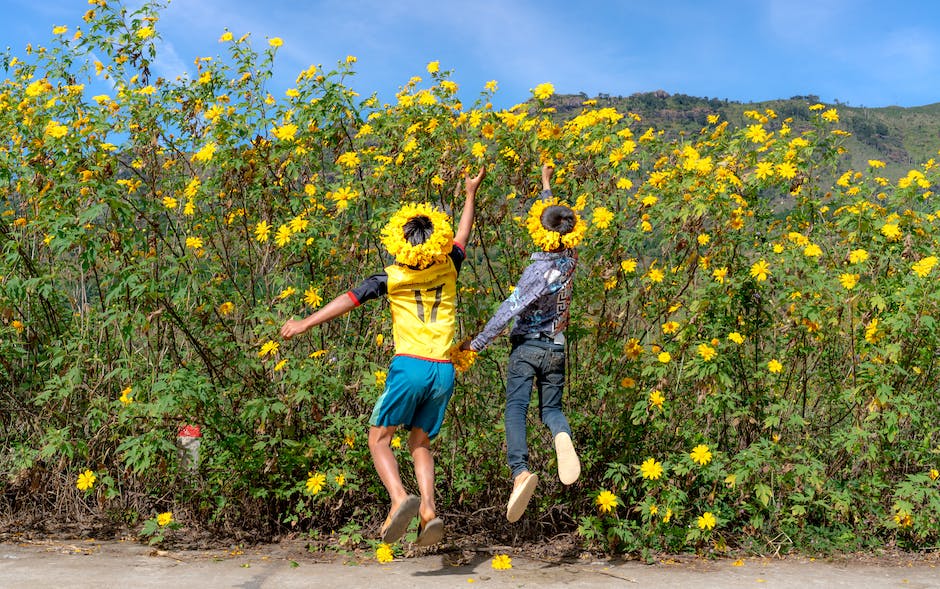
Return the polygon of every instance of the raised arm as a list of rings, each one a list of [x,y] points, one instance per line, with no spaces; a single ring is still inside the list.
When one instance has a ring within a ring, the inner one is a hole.
[[[293,336],[301,334],[313,327],[343,315],[353,309],[356,305],[356,301],[347,293],[338,296],[323,307],[302,320],[288,320],[282,327],[280,331],[281,336],[285,339],[291,339]]]
[[[466,198],[463,210],[454,239],[460,246],[465,248],[468,242],[474,221],[475,205],[475,195],[486,174],[484,165],[473,179],[469,175],[465,175],[465,188]]]

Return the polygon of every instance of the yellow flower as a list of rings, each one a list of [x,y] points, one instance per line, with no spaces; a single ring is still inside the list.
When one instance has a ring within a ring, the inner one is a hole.
[[[389,544],[385,543],[381,543],[376,550],[376,557],[377,561],[384,564],[385,563],[391,562],[395,559],[391,548]]]
[[[844,273],[840,275],[839,280],[840,284],[847,290],[852,290],[856,286],[860,276],[859,274],[848,273]]]
[[[641,464],[640,469],[641,474],[644,479],[652,480],[656,480],[660,478],[664,471],[662,464],[651,457],[650,457]]]
[[[92,488],[96,480],[96,474],[90,470],[86,470],[78,475],[76,485],[79,490],[84,491]]]
[[[703,466],[708,464],[712,459],[712,455],[707,445],[701,444],[691,450],[690,456],[693,461]]]
[[[211,161],[215,152],[217,148],[217,144],[214,142],[209,142],[204,146],[193,156],[195,160],[201,162],[205,163]]]
[[[728,269],[727,267],[721,267],[716,269],[711,273],[714,279],[721,284],[723,284],[725,280],[727,275]]]
[[[542,100],[546,100],[554,94],[554,86],[550,83],[543,83],[536,86],[536,88],[532,92],[536,99]]]
[[[225,42],[232,41],[233,39],[233,35],[231,32],[227,31],[219,38],[219,42]]]
[[[277,372],[282,370],[288,363],[288,359],[284,358],[275,364],[273,368],[273,371]]]
[[[658,268],[650,268],[646,276],[652,283],[658,283],[662,282],[665,276],[663,271]]]
[[[598,494],[595,500],[595,504],[597,505],[600,512],[605,513],[609,513],[618,506],[618,497],[611,492],[606,490],[604,490]]]
[[[855,249],[850,252],[849,257],[849,261],[854,264],[857,263],[861,263],[867,260],[869,256],[867,251],[863,249]]]
[[[313,308],[318,307],[322,303],[322,299],[319,294],[317,289],[310,285],[305,291],[304,296],[304,300],[306,304]]]
[[[286,124],[279,127],[272,128],[272,134],[277,138],[283,141],[289,141],[293,140],[297,133],[298,129],[297,125],[293,124]]]
[[[671,355],[669,352],[663,351],[658,354],[658,358],[659,362],[664,363],[669,363],[671,360]]]
[[[198,237],[186,237],[186,246],[190,248],[198,250],[198,249],[202,248],[204,244],[202,239]]]
[[[827,110],[822,114],[822,118],[828,122],[839,122],[839,116],[837,110],[834,108],[830,108],[832,109]]]
[[[633,259],[630,259],[621,261],[621,268],[624,273],[630,273],[635,272],[637,265],[637,260]]]
[[[345,435],[343,443],[349,447],[352,448],[355,446],[356,436],[354,432],[350,432]]]
[[[288,297],[292,295],[296,292],[296,289],[290,286],[281,291],[276,298],[280,300],[286,299]]]
[[[50,137],[57,138],[61,138],[65,136],[68,132],[68,128],[64,125],[56,121],[50,121],[45,128],[45,134]]]
[[[897,241],[901,236],[901,232],[897,224],[887,223],[881,227],[881,233],[887,238],[892,241]]]
[[[781,372],[783,367],[781,363],[777,359],[773,359],[768,362],[767,367],[770,372],[775,374]]]
[[[929,256],[920,260],[912,265],[912,270],[918,277],[925,278],[937,263],[938,259],[936,256]]]
[[[668,335],[674,333],[679,329],[680,325],[677,321],[670,321],[663,324],[662,329],[663,333]]]
[[[386,382],[387,374],[385,371],[379,370],[373,373],[376,383],[377,388],[384,388]]]
[[[878,339],[880,339],[879,332],[879,320],[877,317],[872,319],[870,323],[866,326],[865,331],[865,340],[872,344],[877,343]]]
[[[716,519],[714,515],[710,512],[705,512],[699,517],[697,522],[699,529],[706,531],[711,530],[715,527],[716,523]]]
[[[430,204],[406,204],[393,215],[382,231],[381,240],[386,249],[399,264],[421,268],[425,268],[436,262],[443,261],[452,249],[453,235],[449,217],[444,213],[435,209]],[[411,219],[420,216],[426,217],[431,221],[432,235],[422,244],[414,246],[405,239],[403,226]]]
[[[478,159],[482,159],[486,154],[487,149],[486,146],[479,142],[475,142],[471,149],[471,152],[474,157]]]
[[[498,570],[506,570],[512,568],[511,558],[506,554],[498,554],[493,557],[491,564],[491,568]]]
[[[744,136],[753,143],[760,143],[766,140],[770,136],[761,124],[754,124],[748,126]]]
[[[172,512],[164,512],[157,515],[157,522],[158,526],[163,527],[168,525],[173,522],[173,516]]]
[[[735,343],[739,345],[743,343],[745,338],[740,333],[736,332],[732,332],[728,334],[728,339]]]
[[[648,396],[648,400],[651,407],[656,407],[662,410],[665,399],[663,394],[660,390],[656,389],[651,391]]]
[[[762,259],[751,266],[750,275],[758,281],[758,282],[767,280],[768,276],[770,275],[769,264],[764,260]]]
[[[346,482],[346,478],[344,474],[343,473],[339,473],[334,477],[334,481],[338,487],[340,487],[344,486]]]
[[[255,239],[260,243],[267,241],[271,230],[271,228],[267,221],[262,220],[256,224],[254,231],[255,235]]]
[[[54,35],[60,35],[65,33],[69,30],[67,26],[55,26],[52,31]]]
[[[427,64],[426,70],[427,68],[428,73],[432,74],[438,72],[440,68],[440,61],[432,61]]]
[[[456,372],[461,373],[470,369],[475,362],[477,356],[477,352],[470,350],[462,350],[459,343],[451,347],[449,355],[452,363]]]
[[[932,469],[931,469],[929,473],[929,477],[933,480],[937,480],[940,476],[940,471],[937,470],[939,469],[934,468]]]
[[[716,357],[717,351],[713,348],[707,344],[703,344],[705,343],[699,345],[697,349],[698,353],[702,358],[706,362],[710,361]]]
[[[592,222],[597,228],[604,229],[609,227],[610,223],[614,216],[614,214],[605,207],[596,207],[593,211]]]
[[[808,257],[818,257],[822,255],[822,250],[818,245],[814,244],[809,244],[804,250],[804,255]]]
[[[384,334],[380,333],[375,336],[375,343],[377,347],[382,347],[384,343]]]
[[[309,475],[305,485],[307,492],[313,495],[318,494],[322,489],[325,483],[326,479],[325,475],[321,473],[309,473]]]
[[[290,242],[291,234],[290,228],[287,224],[283,224],[279,226],[277,231],[275,235],[275,241],[278,246],[282,247]]]
[[[270,38],[268,42],[270,46],[274,48],[278,48],[282,46],[283,44],[283,40],[279,37],[272,37],[274,38]]]
[[[133,402],[133,398],[131,395],[132,391],[132,387],[129,386],[121,391],[121,395],[119,401],[125,406],[130,404]]]
[[[279,348],[279,343],[274,341],[269,340],[269,341],[263,344],[258,354],[260,358],[268,355],[272,356],[276,354]]]
[[[396,435],[392,439],[390,444],[392,448],[397,449],[401,448],[401,440],[400,436]]]
[[[697,241],[699,245],[703,246],[707,245],[710,241],[711,238],[709,234],[705,233],[704,233],[697,235]]]
[[[170,210],[175,209],[178,205],[178,200],[172,197],[167,196],[162,199],[162,203],[165,208]]]
[[[360,164],[360,159],[357,153],[353,151],[349,152],[345,152],[338,157],[336,163],[348,169],[352,169]]]
[[[786,179],[790,179],[795,178],[797,171],[796,167],[792,163],[788,162],[782,162],[776,166],[776,170],[778,175],[782,178]]]

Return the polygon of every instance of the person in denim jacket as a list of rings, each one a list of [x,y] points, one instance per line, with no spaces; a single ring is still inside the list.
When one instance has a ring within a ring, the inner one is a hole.
[[[530,264],[524,271],[511,295],[505,300],[478,335],[462,344],[461,348],[479,352],[486,348],[513,318],[515,323],[510,333],[511,350],[507,370],[505,424],[508,462],[513,479],[513,489],[507,507],[507,519],[513,523],[522,516],[538,482],[538,476],[529,470],[526,420],[534,380],[538,389],[541,421],[552,431],[557,458],[559,479],[566,485],[574,484],[580,473],[580,461],[572,443],[570,426],[562,408],[566,361],[564,328],[568,325],[574,273],[578,258],[574,246],[580,241],[586,226],[575,211],[552,195],[550,180],[553,172],[553,167],[543,166],[541,200],[533,205],[527,225],[534,240],[543,251],[532,253]]]

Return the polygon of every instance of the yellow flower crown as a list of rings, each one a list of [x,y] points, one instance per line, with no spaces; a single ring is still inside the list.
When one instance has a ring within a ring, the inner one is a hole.
[[[399,264],[420,268],[424,268],[436,262],[443,261],[452,249],[454,236],[449,217],[446,213],[435,209],[428,204],[406,204],[394,214],[381,232],[381,240],[384,246]],[[432,234],[423,244],[413,245],[404,237],[404,226],[409,220],[423,215],[432,222]]]
[[[530,236],[535,244],[546,252],[556,250],[562,245],[567,248],[574,248],[581,242],[587,229],[587,224],[576,210],[572,209],[575,215],[575,227],[568,233],[563,235],[557,232],[546,229],[543,225],[541,219],[542,214],[547,207],[556,205],[570,207],[567,203],[561,201],[556,197],[537,201],[531,207],[525,223]]]

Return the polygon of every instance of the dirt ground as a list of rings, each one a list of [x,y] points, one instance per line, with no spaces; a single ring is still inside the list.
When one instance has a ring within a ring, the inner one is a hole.
[[[626,587],[700,589],[736,587],[775,588],[940,588],[940,553],[846,556],[830,559],[746,557],[708,560],[695,557],[661,557],[653,565],[637,561],[598,559],[585,554],[578,557],[541,557],[516,553],[509,547],[443,546],[419,551],[407,549],[391,563],[379,564],[370,553],[311,552],[304,542],[290,541],[247,548],[234,546],[210,550],[160,550],[132,540],[86,540],[8,539],[0,544],[0,588],[44,589],[193,587],[206,588],[287,589],[316,586],[372,589],[385,586],[433,588],[468,586],[495,588]],[[491,567],[494,554],[509,554],[512,567],[500,571]]]

